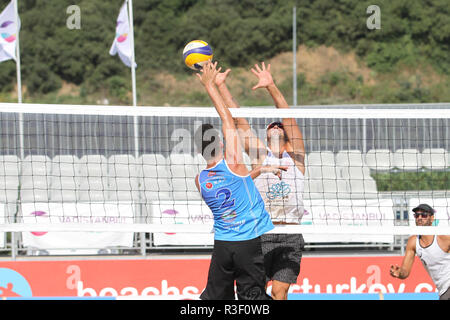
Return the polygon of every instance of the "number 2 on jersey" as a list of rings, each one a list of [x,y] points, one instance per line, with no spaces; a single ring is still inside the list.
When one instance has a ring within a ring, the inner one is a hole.
[[[220,206],[220,209],[227,208],[231,207],[235,205],[235,199],[230,199],[232,194],[232,192],[227,188],[222,188],[218,190],[215,195],[215,198],[219,198],[222,193],[224,196],[224,200]]]

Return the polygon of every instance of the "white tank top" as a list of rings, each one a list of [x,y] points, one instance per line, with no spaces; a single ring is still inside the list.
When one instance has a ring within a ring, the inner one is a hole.
[[[281,175],[281,179],[272,173],[261,173],[254,181],[264,201],[266,209],[271,216],[273,222],[295,223],[299,224],[304,213],[303,197],[304,185],[304,176],[288,153],[284,151],[281,158],[274,156],[272,152],[268,148],[268,153],[262,165],[282,165],[288,167],[287,171],[282,171]]]
[[[444,294],[450,286],[450,254],[443,251],[440,247],[437,240],[437,236],[434,236],[432,244],[425,248],[421,247],[419,240],[419,236],[416,236],[416,252],[421,261],[431,278],[435,284],[438,290],[439,295]]]

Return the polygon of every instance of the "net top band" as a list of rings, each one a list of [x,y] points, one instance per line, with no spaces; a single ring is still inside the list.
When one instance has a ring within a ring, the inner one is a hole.
[[[317,106],[313,106],[309,105],[287,109],[277,109],[273,107],[247,107],[230,110],[234,117],[259,118],[263,117],[272,118],[304,118],[317,119],[315,118],[330,119],[450,119],[450,103],[440,103],[438,104],[422,104],[418,105],[410,104],[376,105],[357,105],[327,106],[323,105]],[[130,106],[74,105],[46,104],[34,104],[0,103],[0,112],[11,113],[44,114],[99,115],[125,116],[184,117],[219,117],[214,107],[179,107],[145,106],[134,107]]]

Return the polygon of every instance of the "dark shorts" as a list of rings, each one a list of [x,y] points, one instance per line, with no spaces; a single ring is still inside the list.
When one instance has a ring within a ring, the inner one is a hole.
[[[439,298],[439,300],[450,300],[450,287],[449,287],[446,292],[442,294]]]
[[[264,262],[266,273],[266,281],[275,280],[292,284],[297,282],[297,279],[300,272],[300,264],[304,247],[304,240],[302,234],[265,234],[261,236],[263,255],[264,253]]]
[[[265,293],[265,283],[264,260],[261,247],[261,239],[259,237],[254,239],[245,241],[223,241],[215,240],[208,276],[207,284],[205,289],[199,297],[203,300],[235,300],[235,292],[234,283],[236,280],[236,293],[239,300],[265,300],[272,299]]]

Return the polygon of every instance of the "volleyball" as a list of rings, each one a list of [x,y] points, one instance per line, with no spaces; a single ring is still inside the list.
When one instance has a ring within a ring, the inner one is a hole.
[[[202,40],[193,40],[186,44],[183,51],[183,58],[186,65],[190,68],[194,70],[200,70],[205,62],[213,59],[213,54],[211,46],[206,42]]]

